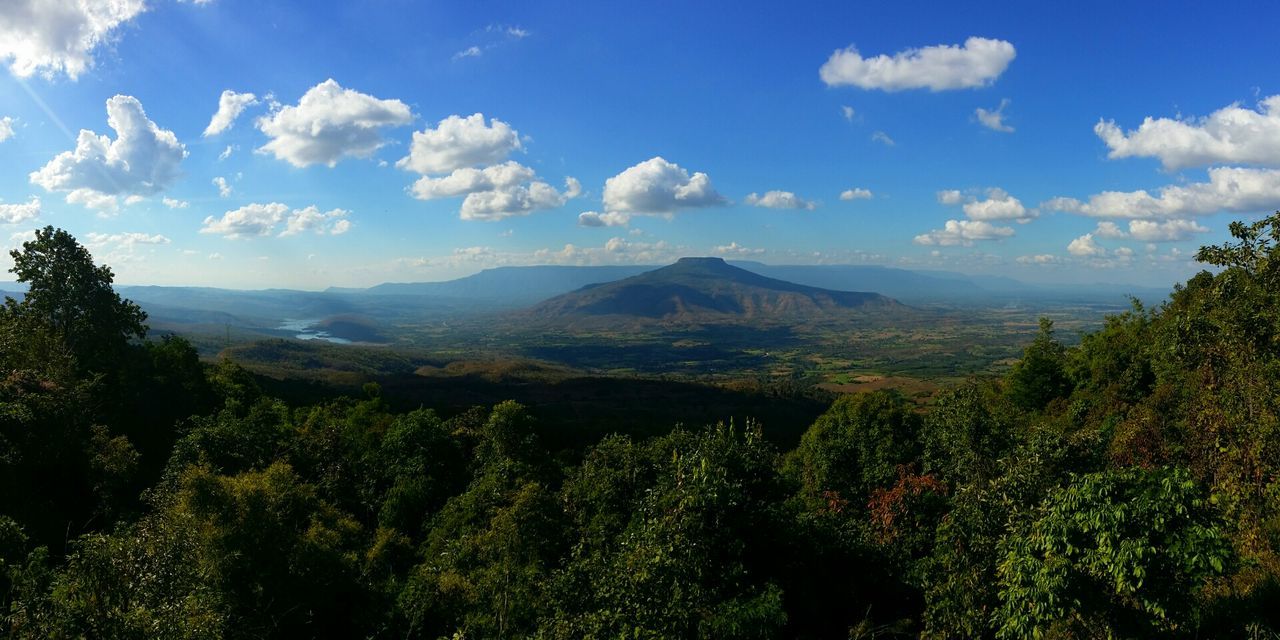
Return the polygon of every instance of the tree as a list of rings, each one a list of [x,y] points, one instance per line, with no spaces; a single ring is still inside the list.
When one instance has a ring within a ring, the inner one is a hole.
[[[148,328],[145,323],[147,316],[135,303],[122,299],[112,288],[113,274],[109,267],[95,265],[89,252],[66,231],[49,226],[37,231],[35,239],[23,243],[22,249],[9,252],[15,264],[10,270],[29,288],[22,303],[6,299],[8,312],[40,318],[65,342],[84,371],[100,371],[111,366],[114,359],[131,338],[144,338]]]
[[[1003,558],[998,568],[1002,605],[993,616],[1000,637],[1151,637],[1164,633],[1184,633],[1194,629],[1199,613],[1196,596],[1208,577],[1224,574],[1234,554],[1221,529],[1224,524],[1205,499],[1201,488],[1184,469],[1172,469],[1107,471],[1079,476],[1068,486],[1051,492],[1034,516],[1000,543]]]
[[[856,508],[864,505],[874,489],[891,487],[898,478],[898,466],[914,461],[916,453],[916,440],[920,427],[920,418],[902,396],[892,391],[878,391],[841,397],[803,435],[799,446],[787,461],[787,470],[801,482],[802,490],[812,499],[824,500],[833,499],[851,501]]]
[[[1008,378],[1010,399],[1018,406],[1029,411],[1042,410],[1051,400],[1069,395],[1072,389],[1071,382],[1066,371],[1065,349],[1054,337],[1053,322],[1047,318],[1041,318],[1039,332],[1033,343],[1024,352],[1023,359],[1015,365]]]

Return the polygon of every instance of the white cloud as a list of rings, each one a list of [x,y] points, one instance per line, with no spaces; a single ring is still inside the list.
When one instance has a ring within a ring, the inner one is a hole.
[[[457,52],[452,56],[452,60],[456,61],[470,57],[478,57],[482,55],[482,51],[480,47],[474,45]]]
[[[999,188],[992,188],[987,191],[987,196],[986,200],[974,199],[965,203],[962,208],[967,217],[972,220],[989,221],[1016,221],[1020,223],[1026,223],[1037,216],[1036,212],[1027,210],[1025,206],[1016,198]]]
[[[882,131],[876,131],[871,136],[871,141],[878,142],[891,147],[896,145],[896,143],[889,135]]]
[[[13,125],[14,121],[13,117],[6,116],[0,119],[0,142],[3,142],[13,137],[14,133]]]
[[[163,245],[170,244],[171,240],[164,235],[133,232],[110,234],[91,232],[86,236],[88,245],[92,248],[116,248],[128,250],[132,250],[134,246],[139,244],[150,245]]]
[[[1092,195],[1086,203],[1073,198],[1058,197],[1041,204],[1042,208],[1094,217],[1144,219],[1161,218],[1176,218],[1225,212],[1246,213],[1280,209],[1280,170],[1220,167],[1208,169],[1209,181],[1162,187],[1156,196],[1144,190],[1129,192],[1110,191]]]
[[[460,212],[460,217],[464,220],[494,221],[518,215],[526,215],[535,211],[563,206],[568,200],[579,195],[581,190],[577,180],[571,177],[566,179],[566,187],[563,192],[559,192],[548,184],[540,181],[534,181],[526,185],[517,185],[486,191],[477,191],[468,194],[464,200]]]
[[[1122,259],[1129,259],[1133,257],[1135,253],[1131,248],[1127,247],[1120,247],[1112,251],[1114,255]]]
[[[813,210],[818,206],[815,202],[803,199],[792,192],[776,190],[771,190],[762,195],[751,193],[744,200],[745,204],[757,207],[776,209]]]
[[[715,254],[735,257],[756,256],[766,253],[766,250],[759,248],[749,248],[740,245],[735,241],[727,245],[716,246],[713,250]]]
[[[963,45],[938,45],[902,51],[890,56],[884,54],[864,59],[854,46],[835,51],[819,71],[821,79],[829,86],[856,86],[860,88],[890,91],[926,88],[932,91],[972,88],[989,85],[1002,74],[1016,55],[1015,47],[1007,41],[970,36]]]
[[[587,211],[579,214],[578,221],[578,225],[584,227],[604,227],[627,226],[630,220],[630,214],[619,212],[606,212],[602,213],[591,211]]]
[[[259,204],[253,203],[241,207],[235,210],[225,212],[221,218],[210,216],[205,218],[200,233],[213,234],[220,234],[232,239],[256,236],[266,236],[272,234],[277,225],[281,222],[289,211],[289,207],[280,203]]]
[[[212,216],[205,218],[201,233],[222,235],[233,239],[272,235],[279,224],[283,222],[286,226],[279,236],[290,236],[309,231],[318,234],[338,235],[349,231],[351,224],[347,219],[348,211],[336,208],[323,213],[315,205],[290,211],[289,207],[280,203],[259,204],[253,203],[225,213],[219,219]]]
[[[94,64],[94,50],[113,40],[120,27],[146,9],[144,0],[83,0],[77,1],[39,0],[7,0],[0,11],[0,61],[7,61],[12,74],[24,78],[39,72],[48,77],[63,73],[74,80]]]
[[[1020,223],[1026,223],[1038,216],[1037,211],[1027,209],[1020,200],[999,188],[986,189],[986,199],[980,199],[971,195],[966,197],[960,190],[946,190],[937,192],[937,198],[940,203],[952,206],[963,203],[962,210],[969,219],[977,221],[1016,221]]]
[[[115,213],[118,209],[118,199],[114,196],[101,193],[90,189],[83,188],[73,190],[68,193],[65,199],[69,204],[80,204],[90,209],[98,210],[100,215],[107,215]]]
[[[873,197],[873,193],[869,190],[864,188],[853,188],[842,191],[839,197],[841,201],[848,201],[864,199],[870,199]]]
[[[603,203],[607,211],[641,214],[672,214],[683,209],[711,207],[727,204],[727,200],[715,191],[708,174],[696,171],[692,176],[683,168],[660,157],[654,157],[631,167],[606,180],[603,197]]]
[[[24,204],[0,204],[0,223],[9,224],[16,224],[28,221],[34,219],[40,215],[41,211],[41,203],[39,198],[33,196],[30,201]]]
[[[1036,255],[1019,256],[1016,260],[1017,263],[1022,264],[1047,265],[1062,264],[1062,259],[1057,256],[1050,254],[1038,254]]]
[[[1001,132],[1010,133],[1014,132],[1014,128],[1004,123],[1004,110],[1010,102],[1008,99],[1002,99],[998,107],[994,110],[989,110],[982,108],[975,109],[975,116],[982,125],[990,129]]]
[[[1199,233],[1206,233],[1210,230],[1192,220],[1180,219],[1174,219],[1163,221],[1139,220],[1130,220],[1129,225],[1129,235],[1136,240],[1146,242],[1171,242],[1187,240]]]
[[[513,161],[507,162],[479,169],[470,167],[455,169],[448,175],[440,178],[422,177],[411,186],[410,191],[415,198],[425,200],[463,196],[475,192],[507,189],[532,180],[536,173],[530,168]]]
[[[207,137],[219,134],[230,128],[246,107],[259,103],[257,97],[252,93],[240,93],[230,90],[224,90],[220,95],[218,108],[202,135]]]
[[[106,209],[114,208],[115,195],[150,195],[164,190],[180,176],[180,164],[188,153],[172,131],[162,129],[147,117],[140,102],[131,96],[117,95],[106,101],[108,124],[117,134],[116,140],[81,129],[74,150],[59,154],[43,167],[29,175],[30,181],[48,190],[69,192],[67,202],[79,202],[95,208]]]
[[[256,121],[258,128],[271,139],[257,151],[268,153],[299,168],[315,164],[325,164],[332,167],[345,157],[367,158],[385,143],[380,130],[385,127],[406,125],[412,122],[413,117],[408,106],[397,99],[384,100],[342,87],[334,80],[329,79],[307,90],[296,106],[283,106]]]
[[[127,206],[131,206],[145,201],[145,197],[138,195],[131,195],[126,197],[124,201]]]
[[[436,127],[413,133],[409,155],[396,162],[397,167],[424,175],[448,173],[460,168],[491,164],[501,161],[514,151],[522,149],[519,133],[504,122],[493,118],[486,126],[484,114],[476,113],[467,117],[452,115],[440,121]]]
[[[852,122],[855,116],[855,110],[851,106],[843,105],[841,108],[841,112],[844,118],[848,121]]]
[[[560,206],[581,194],[581,184],[573,177],[566,177],[563,192],[538,179],[532,169],[513,161],[500,162],[513,151],[522,149],[519,134],[506,123],[495,119],[486,124],[484,116],[478,113],[465,118],[454,115],[440,121],[436,128],[414,133],[409,155],[397,162],[397,167],[423,174],[408,190],[416,198],[426,200],[440,198],[465,196],[459,213],[462,219],[492,221]],[[434,178],[429,174],[449,174]],[[475,166],[484,164],[491,165],[481,168]]]
[[[1174,170],[1219,163],[1247,163],[1280,166],[1280,94],[1263,99],[1256,111],[1233,104],[1218,110],[1206,117],[1189,119],[1145,118],[1138,129],[1125,132],[1113,121],[1099,121],[1093,129],[1108,147],[1110,158],[1151,157],[1158,158],[1166,169]]]
[[[220,153],[218,157],[218,161],[223,161],[229,158],[237,147],[233,145],[227,145],[225,149]]]
[[[161,202],[170,209],[183,209],[188,208],[189,204],[188,202],[168,197],[164,197]]]
[[[1015,231],[1009,227],[999,227],[985,221],[961,220],[947,220],[943,229],[930,231],[929,233],[918,235],[913,239],[916,244],[925,245],[955,246],[957,245],[970,246],[976,241],[983,241],[996,240],[1013,236]]]
[[[279,235],[283,237],[310,231],[319,234],[339,235],[349,230],[350,223],[345,217],[350,213],[345,210],[336,208],[326,212],[321,212],[316,206],[312,205],[300,210],[294,210],[285,221],[286,227]]]
[[[1098,223],[1096,230],[1093,233],[1096,237],[1108,239],[1118,239],[1128,237],[1128,235],[1124,230],[1120,229],[1116,223],[1111,221],[1102,221]]]
[[[1106,255],[1106,250],[1095,243],[1093,234],[1089,233],[1081,236],[1071,241],[1067,246],[1067,250],[1071,255],[1079,257],[1101,257]]]
[[[233,189],[226,179],[223,176],[213,177],[212,182],[218,189],[220,197],[225,198],[229,197],[232,193]]]

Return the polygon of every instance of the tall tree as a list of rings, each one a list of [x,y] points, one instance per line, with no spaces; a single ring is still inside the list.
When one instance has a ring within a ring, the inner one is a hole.
[[[109,365],[131,338],[144,338],[148,327],[145,323],[147,316],[136,304],[122,298],[112,289],[113,273],[109,267],[95,265],[90,253],[68,232],[49,226],[37,231],[35,239],[23,243],[22,249],[9,252],[15,264],[11,269],[19,281],[27,284],[28,290],[21,304],[8,298],[5,305],[10,312],[39,318],[62,338],[85,371],[98,371]]]

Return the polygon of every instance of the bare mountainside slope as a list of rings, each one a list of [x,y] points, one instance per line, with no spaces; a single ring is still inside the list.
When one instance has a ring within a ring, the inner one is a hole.
[[[740,320],[763,321],[785,321],[858,311],[887,311],[908,308],[892,299],[877,293],[838,291],[796,284],[763,276],[728,264],[720,258],[699,258],[689,257],[665,267],[613,282],[593,285],[546,300],[525,312],[528,318],[547,321],[605,316],[618,316],[666,322],[714,322]]]

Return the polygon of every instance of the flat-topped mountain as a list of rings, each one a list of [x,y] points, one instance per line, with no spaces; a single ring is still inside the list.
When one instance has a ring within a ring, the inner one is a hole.
[[[628,316],[635,318],[679,322],[709,322],[738,319],[748,320],[795,319],[854,311],[886,310],[905,307],[895,300],[876,293],[839,291],[796,284],[763,276],[729,264],[719,258],[687,257],[671,265],[613,282],[586,286],[576,291],[548,299],[528,311],[533,317],[548,319],[567,317]]]

